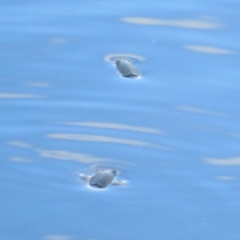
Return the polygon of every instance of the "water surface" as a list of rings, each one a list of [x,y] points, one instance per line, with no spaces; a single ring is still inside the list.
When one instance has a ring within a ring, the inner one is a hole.
[[[77,1],[42,1],[38,3],[26,0],[21,2],[13,1],[2,1],[0,10],[1,83],[0,95],[1,115],[1,184],[2,196],[0,202],[2,217],[0,221],[0,239],[11,240],[41,239],[45,240],[96,239],[169,239],[197,239],[239,240],[239,225],[239,167],[240,163],[239,140],[240,136],[239,83],[239,5],[238,1],[198,1],[170,2],[149,1],[129,2],[89,1],[85,3]],[[122,187],[110,187],[104,190],[94,191],[81,182],[78,173],[94,174],[94,170],[102,166],[122,170],[118,178],[127,180],[129,185]],[[116,54],[134,55],[140,58],[135,63],[142,73],[141,79],[129,79],[121,77],[114,66],[105,58]]]

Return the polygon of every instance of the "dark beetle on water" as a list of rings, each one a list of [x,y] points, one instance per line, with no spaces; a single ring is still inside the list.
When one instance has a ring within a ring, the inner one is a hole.
[[[117,68],[122,75],[123,77],[134,78],[138,77],[140,76],[140,72],[139,71],[131,62],[126,59],[127,60],[123,59],[119,59],[121,60],[116,60],[115,63],[117,67]]]

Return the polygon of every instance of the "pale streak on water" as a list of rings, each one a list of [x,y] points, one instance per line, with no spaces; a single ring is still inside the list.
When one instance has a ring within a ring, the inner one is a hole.
[[[133,17],[125,17],[120,20],[129,23],[135,24],[146,25],[156,25],[163,26],[178,27],[183,28],[202,29],[216,29],[222,27],[222,24],[218,23],[215,21],[210,21],[207,19],[160,19]]]
[[[157,129],[142,127],[133,126],[124,124],[109,123],[103,122],[64,122],[66,123],[61,123],[63,124],[75,126],[80,126],[98,128],[103,128],[121,130],[132,131],[149,133],[158,134],[163,134],[163,132]]]
[[[205,158],[205,161],[209,164],[217,165],[222,166],[220,165],[225,166],[236,166],[240,165],[240,155],[239,157],[229,158]]]
[[[22,99],[26,98],[24,99],[33,98],[41,98],[44,96],[36,95],[27,94],[13,93],[0,93],[0,98],[3,99]]]
[[[230,51],[226,49],[214,47],[208,46],[192,45],[184,45],[183,47],[189,50],[203,53],[214,54],[237,54],[234,52]]]

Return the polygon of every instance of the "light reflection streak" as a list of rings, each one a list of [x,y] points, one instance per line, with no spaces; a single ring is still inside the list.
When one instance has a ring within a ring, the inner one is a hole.
[[[199,108],[197,108],[189,106],[177,106],[176,108],[180,110],[194,113],[197,113],[209,115],[221,117],[227,117],[226,115],[211,111]]]
[[[97,135],[76,134],[75,134],[58,133],[56,134],[48,134],[47,137],[52,138],[69,140],[84,141],[100,142],[107,143],[114,143],[131,145],[135,146],[148,147],[160,148],[167,149],[166,147],[152,144],[147,142],[134,140],[119,138],[110,137]]]
[[[22,163],[29,163],[32,161],[30,160],[25,158],[19,157],[10,157],[10,161]]]
[[[36,95],[27,94],[11,93],[0,93],[0,98],[5,99],[13,99],[28,98],[41,98],[44,96]]]
[[[110,123],[102,122],[66,122],[62,124],[77,126],[91,127],[98,128],[104,128],[111,129],[124,130],[131,131],[148,133],[157,134],[162,134],[162,132],[156,129],[143,127],[138,127],[129,125],[121,124]]]
[[[192,45],[186,45],[183,47],[189,50],[199,52],[211,54],[236,54],[233,52],[225,49],[213,47],[208,46]]]
[[[194,126],[201,129],[201,130],[209,132],[214,132],[230,136],[234,138],[240,138],[240,133],[237,133],[236,131],[236,133],[228,131],[213,127],[201,124],[192,124],[192,126]]]
[[[53,150],[49,150],[37,149],[34,151],[37,151],[42,157],[51,158],[59,160],[64,160],[75,161],[83,163],[96,163],[109,161],[111,161],[107,159],[94,157],[90,155],[86,154],[70,152],[71,151]]]
[[[73,240],[74,238],[72,236],[68,235],[59,235],[61,234],[57,235],[53,234],[55,235],[47,235],[43,237],[43,240]]]
[[[237,179],[231,176],[217,176],[216,179],[222,181],[231,181]]]
[[[157,25],[161,26],[178,27],[185,28],[200,29],[213,29],[220,28],[221,26],[219,23],[207,20],[202,20],[182,19],[156,19],[150,18],[132,17],[123,17],[125,18],[121,18],[121,21],[134,24],[149,25]]]
[[[22,141],[10,141],[8,144],[12,146],[14,146],[24,148],[31,148],[33,147],[29,144]]]
[[[40,82],[27,82],[26,85],[28,86],[40,88],[46,88],[50,87],[50,85],[46,83]]]
[[[205,158],[204,160],[209,164],[227,166],[231,166],[240,165],[240,157],[236,157],[232,158]]]
[[[7,143],[9,144],[9,145],[21,148],[30,149],[35,152],[36,152],[43,157],[47,158],[51,158],[59,160],[64,160],[75,161],[83,163],[90,163],[109,162],[116,162],[118,161],[104,158],[95,157],[89,154],[72,152],[73,151],[55,150],[48,150],[37,148],[25,142],[19,141],[11,141]],[[16,162],[28,163],[32,161],[30,160],[25,158],[19,157],[10,157],[10,160]]]

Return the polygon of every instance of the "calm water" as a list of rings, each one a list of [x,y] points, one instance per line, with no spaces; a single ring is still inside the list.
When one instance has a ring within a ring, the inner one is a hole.
[[[239,175],[240,155],[239,144],[240,138],[239,49],[240,1],[167,1],[129,1],[39,1],[1,1],[0,5],[0,24],[1,74],[0,103],[1,159],[0,238],[6,240],[92,240],[133,239],[238,240],[240,236],[239,224],[240,218],[240,184]],[[79,178],[79,173],[92,174],[100,167],[117,168],[122,172],[117,178],[129,181],[126,187],[109,186],[106,190],[94,190],[87,187]],[[133,55],[134,64],[143,72],[141,79],[129,79],[121,77],[109,59],[116,55],[126,56]]]

